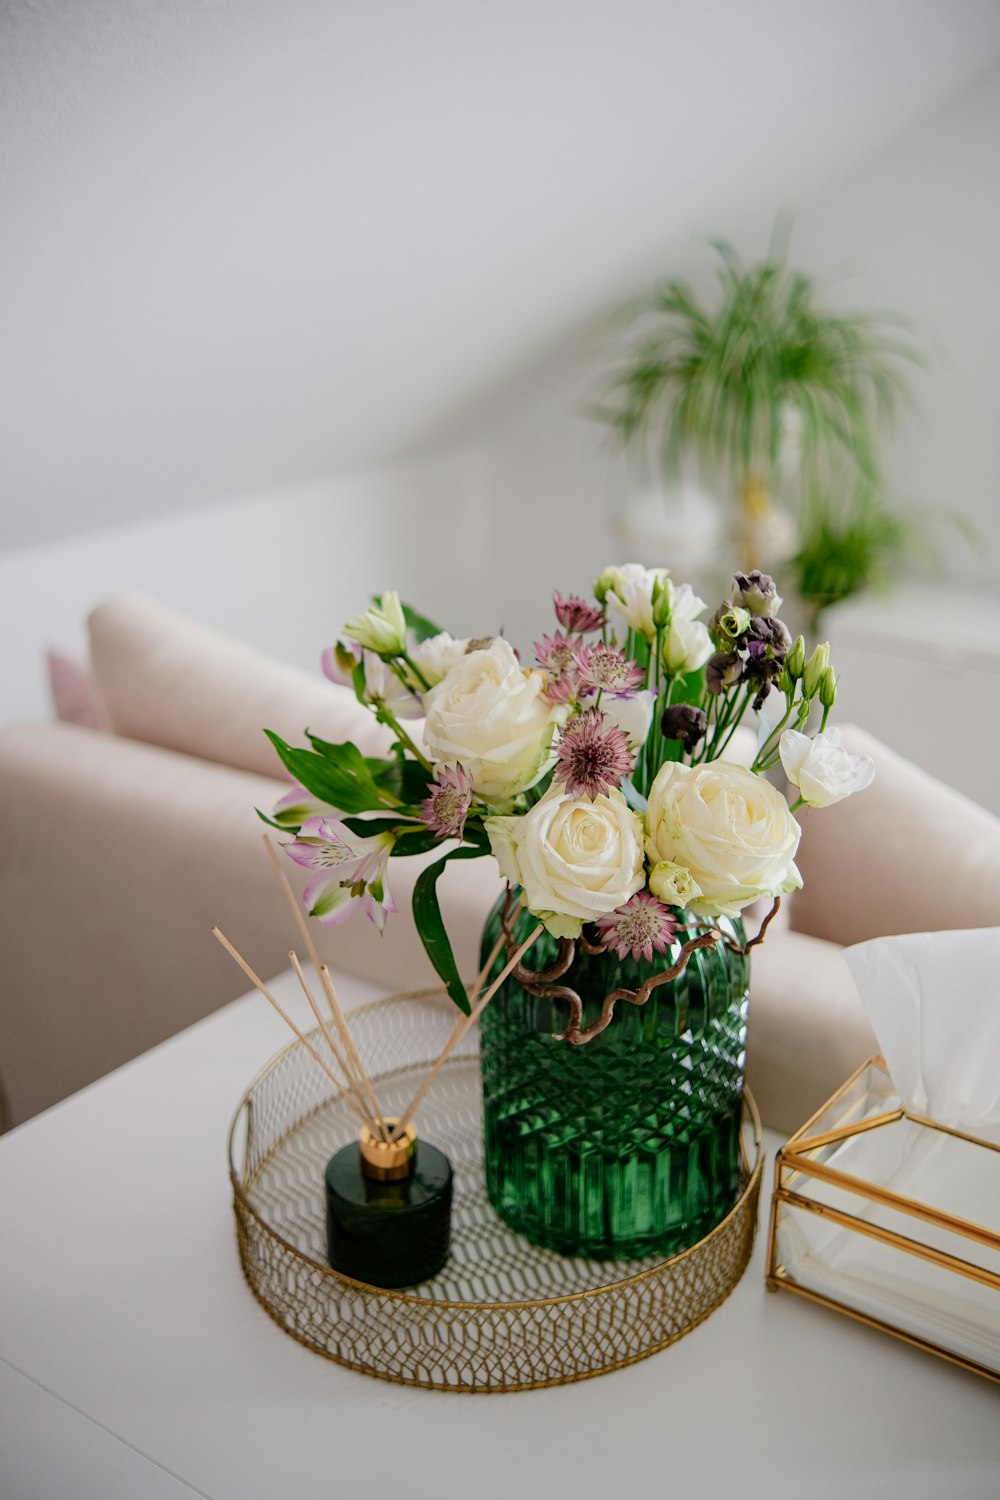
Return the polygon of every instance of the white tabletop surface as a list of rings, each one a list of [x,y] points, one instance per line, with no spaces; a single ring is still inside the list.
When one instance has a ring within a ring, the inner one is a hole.
[[[268,1318],[245,1287],[237,1256],[225,1155],[228,1123],[246,1084],[287,1036],[262,999],[253,996],[235,1003],[0,1140],[0,1495],[5,1500],[169,1500],[193,1494],[217,1500],[311,1500],[311,1496],[424,1500],[643,1496],[983,1500],[1000,1497],[1000,1392],[994,1385],[835,1314],[763,1288],[763,1232],[748,1272],[731,1298],[692,1335],[637,1366],[576,1385],[507,1395],[457,1395],[393,1386],[341,1368],[300,1347]],[[346,1004],[360,1003],[379,992],[346,976],[340,986]]]

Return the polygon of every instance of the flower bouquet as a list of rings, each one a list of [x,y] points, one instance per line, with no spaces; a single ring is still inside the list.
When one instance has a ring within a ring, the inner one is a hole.
[[[483,932],[483,965],[497,972],[523,944],[533,942],[481,1018],[487,1187],[501,1216],[532,1239],[569,1253],[616,1257],[670,1252],[700,1236],[727,1212],[737,1192],[749,950],[739,916],[749,904],[797,889],[798,807],[828,805],[869,783],[872,764],[849,754],[827,722],[837,693],[827,645],[806,654],[778,617],[781,600],[769,575],[735,574],[732,595],[705,622],[703,602],[665,571],[630,564],[603,571],[591,601],[554,594],[557,628],[535,645],[536,665],[526,666],[503,635],[457,640],[387,593],[349,623],[322,660],[327,677],[349,686],[393,734],[385,760],[311,736],[308,750],[269,736],[295,784],[268,821],[295,834],[286,852],[313,874],[303,897],[311,916],[332,925],[363,909],[381,931],[391,912],[390,859],[440,850],[413,886],[413,917],[428,955],[457,1007],[469,1010],[437,899],[437,881],[448,860],[494,855],[508,884]],[[792,806],[766,776],[779,760],[797,796]],[[757,722],[756,746],[740,760],[734,755],[748,714]]]

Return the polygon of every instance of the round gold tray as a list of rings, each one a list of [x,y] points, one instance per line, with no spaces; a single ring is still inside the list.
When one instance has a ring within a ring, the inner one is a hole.
[[[444,1390],[482,1392],[519,1390],[577,1381],[633,1363],[669,1345],[707,1317],[737,1284],[751,1256],[762,1171],[759,1118],[749,1093],[745,1096],[741,1195],[730,1213],[700,1242],[667,1260],[598,1263],[538,1249],[503,1225],[488,1202],[483,1177],[478,1043],[473,1029],[445,1065],[419,1112],[419,1132],[449,1155],[456,1173],[451,1257],[433,1280],[403,1292],[383,1291],[349,1279],[326,1264],[323,1171],[330,1154],[356,1136],[355,1121],[300,1043],[294,1042],[266,1065],[242,1098],[230,1130],[229,1155],[241,1264],[252,1292],[280,1326],[308,1347],[340,1364],[391,1381]],[[351,1029],[386,1114],[401,1112],[441,1049],[454,1023],[454,1008],[440,989],[375,1002],[351,1013]]]

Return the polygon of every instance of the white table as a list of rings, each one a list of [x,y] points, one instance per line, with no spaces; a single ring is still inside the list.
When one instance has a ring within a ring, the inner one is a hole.
[[[675,1346],[631,1368],[573,1386],[517,1394],[468,1396],[397,1387],[340,1368],[301,1347],[278,1329],[251,1297],[238,1265],[225,1156],[228,1122],[248,1080],[287,1037],[259,996],[239,1001],[0,1140],[0,1495],[5,1500],[174,1500],[194,1494],[217,1500],[305,1500],[336,1495],[358,1500],[494,1500],[498,1497],[719,1496],[854,1500],[990,1500],[1000,1494],[1000,1393],[991,1384],[832,1313],[763,1289],[763,1232],[752,1265],[735,1293],[707,1322]],[[345,1003],[359,1003],[378,992],[347,977],[340,986]]]

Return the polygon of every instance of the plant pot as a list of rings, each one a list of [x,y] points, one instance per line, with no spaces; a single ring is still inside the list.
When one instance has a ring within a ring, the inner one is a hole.
[[[563,999],[532,994],[511,976],[485,1009],[480,1020],[486,1184],[491,1203],[505,1223],[537,1245],[598,1260],[672,1255],[699,1240],[727,1214],[738,1197],[740,1123],[744,1075],[749,959],[720,943],[692,953],[681,976],[656,986],[643,1006],[619,1001],[608,1027],[583,1045],[554,1037],[566,1028],[569,1008]],[[587,954],[578,944],[572,965],[557,983],[572,987],[582,1000],[584,1028],[599,1018],[605,996],[621,985],[633,989],[677,959],[677,946],[652,965],[619,959],[612,953]],[[543,932],[523,961],[533,972],[547,969],[557,957],[559,943]],[[501,932],[502,899],[488,917],[483,937],[484,962]],[[537,919],[522,911],[512,926],[518,942],[528,936]],[[719,927],[739,945],[744,941],[741,923],[721,919]],[[678,944],[696,933],[695,919],[684,915],[678,931]]]

